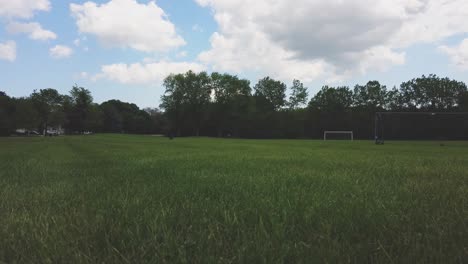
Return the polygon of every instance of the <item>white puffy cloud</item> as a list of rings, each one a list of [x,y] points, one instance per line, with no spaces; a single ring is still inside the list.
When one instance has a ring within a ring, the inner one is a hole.
[[[278,78],[287,79],[291,77],[295,78],[299,78],[304,81],[309,81],[324,73],[326,69],[332,67],[324,61],[319,59],[312,61],[304,61],[297,58],[293,58],[293,53],[269,42],[265,35],[246,32],[247,36],[229,37],[216,33],[211,38],[212,50],[200,53],[199,58],[202,62],[212,65],[213,70],[218,71],[232,71],[238,73],[245,71],[250,71],[259,72],[272,75]]]
[[[10,33],[24,33],[28,34],[30,39],[37,40],[43,40],[56,39],[57,35],[53,32],[48,30],[43,29],[41,25],[40,24],[35,22],[25,23],[16,22],[12,22],[7,25],[7,31]]]
[[[169,50],[184,45],[185,41],[176,32],[175,26],[170,22],[168,17],[162,9],[156,5],[155,1],[151,1],[146,4],[139,3],[135,0],[112,0],[104,4],[97,4],[94,2],[87,2],[83,4],[71,4],[70,9],[80,32],[95,35],[100,42],[106,46],[115,47],[128,47],[139,51],[148,52],[160,52]]]
[[[252,0],[196,0],[200,5],[211,7],[219,29],[211,37],[211,48],[198,56],[202,62],[213,65],[213,69],[239,72],[255,70],[259,73],[294,78],[310,79],[323,78],[331,80],[339,80],[354,74],[363,74],[371,70],[384,71],[395,65],[405,64],[405,48],[416,43],[424,42],[433,43],[450,36],[468,31],[468,0],[356,0],[352,1],[334,0],[325,1],[319,0],[297,0],[293,2],[286,0]]]
[[[0,42],[0,60],[14,61],[16,58],[16,43],[13,41],[7,41],[5,42]]]
[[[70,47],[62,45],[57,45],[51,48],[50,47],[49,53],[51,57],[57,59],[61,59],[70,57],[73,53],[73,49],[70,48]]]
[[[159,61],[161,62],[141,63],[128,64],[120,63],[101,66],[101,72],[93,77],[94,80],[102,79],[106,79],[126,84],[142,84],[156,82],[160,82],[171,73],[182,73],[191,70],[197,72],[204,71],[205,67],[199,63],[180,62]]]
[[[0,16],[4,17],[13,18],[30,18],[33,16],[35,11],[49,11],[51,6],[49,0],[0,0]]]
[[[404,17],[403,24],[392,37],[389,42],[392,47],[406,47],[416,43],[431,43],[438,42],[448,37],[468,32],[468,5],[468,1],[464,0],[414,0],[411,2],[419,2],[419,7],[414,9],[409,9]],[[406,4],[407,10],[410,5],[403,0],[399,0]]]
[[[459,45],[450,47],[448,46],[440,46],[439,48],[440,50],[448,55],[452,63],[456,66],[461,70],[468,70],[468,38],[465,38]]]

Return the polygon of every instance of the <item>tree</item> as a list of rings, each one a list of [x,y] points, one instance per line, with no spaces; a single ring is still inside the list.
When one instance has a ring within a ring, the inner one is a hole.
[[[280,81],[273,80],[269,77],[265,77],[256,84],[254,88],[256,96],[261,96],[265,98],[272,106],[276,110],[278,110],[285,105],[286,101],[285,99],[286,97],[285,93],[286,89],[286,85]]]
[[[35,89],[31,97],[31,99],[38,113],[42,127],[44,136],[49,125],[59,125],[64,122],[63,112],[61,108],[62,104],[62,97],[57,90],[50,88],[46,89],[40,89],[38,93]]]
[[[68,102],[67,107],[68,130],[81,132],[87,130],[92,130],[86,126],[88,123],[87,117],[88,119],[91,110],[93,99],[90,91],[82,87],[74,85],[70,92],[70,96],[65,100]]]
[[[340,112],[345,110],[351,107],[353,102],[353,94],[349,87],[344,86],[342,87],[335,87],[337,88],[327,86],[323,86],[321,90],[313,97],[309,103],[309,107],[314,108],[320,110],[332,112]]]
[[[224,130],[228,130],[237,136],[239,128],[239,122],[242,116],[246,114],[245,111],[247,109],[248,99],[251,93],[250,82],[247,80],[242,80],[235,76],[227,74],[220,74],[215,72],[211,74],[211,87],[214,93],[214,108],[211,112],[212,116],[215,120],[217,129],[217,137],[221,136]]]
[[[457,101],[458,108],[460,111],[464,111],[468,112],[468,91],[465,91],[459,95],[458,102]]]
[[[413,79],[409,81],[402,83],[400,87],[400,93],[403,99],[404,108],[415,110],[419,109],[429,111],[445,111],[457,108],[458,101],[461,95],[462,94],[467,91],[467,86],[462,82],[455,81],[448,78],[440,78],[432,74],[428,76],[423,75],[422,77]]]
[[[399,111],[403,109],[404,109],[404,100],[403,96],[400,92],[396,87],[393,87],[389,92],[388,90],[387,96],[386,109],[388,109],[394,111]]]
[[[11,98],[4,92],[0,91],[0,136],[7,136],[11,133],[14,128],[14,120],[12,119],[12,115],[14,112],[14,106]]]
[[[103,114],[103,131],[106,132],[119,133],[123,132],[123,128],[124,124],[122,115],[119,110],[117,105],[119,101],[113,100],[109,100],[111,101],[103,102],[100,106],[100,108]]]
[[[165,93],[161,97],[161,101],[160,108],[164,109],[170,120],[172,124],[170,130],[175,130],[178,136],[182,135],[181,134],[181,128],[184,111],[184,92],[182,88],[184,76],[181,74],[173,75],[175,74],[171,74],[165,78],[163,84],[165,88]]]
[[[365,108],[374,111],[377,109],[383,109],[387,105],[388,101],[388,93],[386,87],[382,85],[377,81],[369,81],[366,85],[362,86],[357,84],[354,89],[354,105],[358,107]]]
[[[210,79],[206,72],[202,72],[197,74],[192,71],[189,71],[184,74],[170,75],[164,80],[165,92],[161,98],[162,103],[161,103],[160,107],[166,110],[178,135],[180,135],[183,121],[187,125],[192,128],[193,133],[197,136],[199,135],[201,126],[206,113],[206,110],[211,100],[212,88],[211,90]]]
[[[104,118],[104,114],[99,105],[94,103],[93,103],[89,106],[86,118],[84,124],[84,126],[87,131],[98,132],[102,132],[104,128],[103,125]]]
[[[37,129],[40,125],[40,119],[38,113],[35,108],[33,102],[31,98],[25,97],[27,98],[21,97],[23,98],[18,98],[14,99],[15,109],[14,117],[15,123],[15,128],[24,128],[29,130],[33,130]]]
[[[167,122],[163,112],[157,108],[148,108],[150,107],[143,109],[150,117],[151,123],[151,133],[157,134],[161,134],[167,132]]]
[[[308,96],[308,92],[306,87],[298,80],[293,80],[293,85],[291,88],[291,93],[288,104],[291,109],[295,109],[307,103]]]
[[[185,93],[187,98],[186,103],[186,109],[188,109],[188,117],[189,115],[188,123],[190,123],[193,129],[195,136],[199,136],[202,123],[205,116],[205,111],[211,100],[211,96],[212,92],[210,84],[210,79],[206,72],[202,72],[198,74],[190,71],[185,74]]]

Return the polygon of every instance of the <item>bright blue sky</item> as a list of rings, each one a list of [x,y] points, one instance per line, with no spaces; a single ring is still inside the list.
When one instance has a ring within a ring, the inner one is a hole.
[[[226,0],[160,0],[156,1],[130,0],[83,1],[43,0],[0,0],[0,70],[3,74],[0,79],[0,89],[13,96],[28,96],[34,89],[55,88],[65,95],[75,83],[90,90],[96,102],[114,99],[135,103],[141,107],[157,107],[163,90],[162,79],[171,72],[183,72],[189,69],[228,72],[251,80],[253,86],[258,79],[267,75],[290,84],[295,77],[303,81],[313,95],[323,84],[352,86],[376,79],[390,87],[420,75],[433,73],[468,82],[468,4],[464,0],[442,1],[409,0],[409,1],[374,0],[358,0],[348,4],[341,1],[296,0],[293,5],[287,0],[270,1]]]

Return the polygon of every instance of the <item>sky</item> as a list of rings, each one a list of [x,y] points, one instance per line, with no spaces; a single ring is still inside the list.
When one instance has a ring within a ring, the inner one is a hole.
[[[268,76],[282,81],[291,86],[293,79],[301,80],[313,96],[323,85],[350,86],[376,80],[390,88],[415,77],[432,73],[468,83],[468,1],[464,0],[210,0],[105,0],[101,1],[57,0],[0,0],[0,90],[14,97],[27,96],[35,89],[53,88],[66,95],[75,83],[90,90],[96,103],[116,99],[137,104],[141,107],[158,107],[164,88],[161,83],[168,74],[189,71],[226,72],[250,80],[253,87],[260,78]]]

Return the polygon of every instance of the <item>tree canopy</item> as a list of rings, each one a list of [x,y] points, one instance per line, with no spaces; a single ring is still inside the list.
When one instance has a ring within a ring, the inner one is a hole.
[[[77,85],[73,86],[68,94],[64,95],[51,88],[36,90],[28,97],[15,98],[9,97],[5,92],[0,92],[0,135],[8,135],[18,128],[41,131],[49,127],[62,127],[68,133],[80,133],[87,131],[112,133],[165,134],[175,134],[181,136],[228,136],[250,138],[317,138],[322,136],[324,130],[354,130],[356,138],[372,138],[375,112],[389,111],[398,112],[449,112],[454,113],[468,111],[468,91],[465,83],[447,78],[442,78],[432,74],[405,81],[400,86],[389,89],[376,80],[356,85],[352,89],[347,86],[324,86],[308,99],[309,91],[300,80],[294,80],[289,90],[283,82],[267,76],[261,79],[251,88],[250,81],[237,76],[224,73],[189,72],[169,75],[163,82],[164,92],[160,99],[160,110],[156,108],[140,109],[137,105],[117,100],[109,100],[99,104],[94,102],[90,91]],[[440,116],[429,115],[423,118],[394,118],[388,120],[392,130],[387,133],[396,135],[396,131],[404,131],[416,138],[425,136],[455,138],[468,137],[468,121],[466,115],[452,115],[451,119]]]

